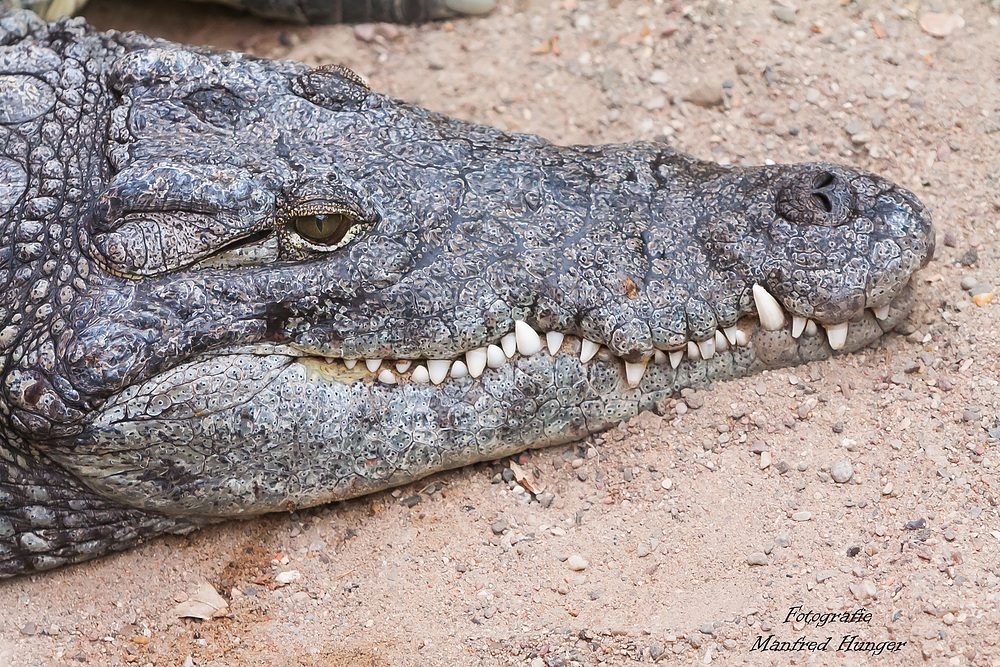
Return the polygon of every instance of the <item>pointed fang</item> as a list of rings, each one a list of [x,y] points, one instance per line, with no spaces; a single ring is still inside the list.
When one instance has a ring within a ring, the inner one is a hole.
[[[487,347],[487,365],[491,368],[495,369],[500,367],[507,363],[508,358],[502,349],[498,345],[492,344]]]
[[[428,360],[427,363],[429,378],[434,384],[440,384],[447,376],[451,364],[450,360]]]
[[[639,363],[625,362],[626,378],[630,387],[634,388],[638,386],[645,372],[648,363],[648,359]]]
[[[542,345],[541,340],[538,334],[530,325],[525,322],[520,320],[515,320],[515,337],[517,350],[521,355],[526,357],[533,355],[542,349]]]
[[[728,340],[721,330],[716,330],[715,335],[715,344],[717,352],[722,352],[728,350],[730,346],[730,344]]]
[[[551,355],[555,356],[562,344],[564,339],[564,334],[560,332],[551,331],[546,333],[546,341],[548,349]]]
[[[806,318],[797,315],[793,317],[792,328],[791,333],[793,338],[798,339],[801,335],[805,329],[806,325]]]
[[[516,336],[515,332],[510,332],[502,337],[500,341],[500,346],[507,357],[508,358],[512,358],[517,350]]]
[[[581,351],[580,356],[581,362],[586,363],[593,359],[600,349],[600,344],[596,343],[585,338],[581,339]]]
[[[776,331],[782,329],[785,323],[785,319],[784,312],[778,301],[764,287],[755,284],[753,287],[753,295],[761,326],[765,329],[771,331]]]
[[[842,350],[847,340],[849,324],[845,322],[839,324],[826,326],[827,334],[829,341],[830,347],[835,350]]]
[[[488,361],[487,347],[480,347],[466,352],[466,363],[470,375],[475,378],[480,377],[486,368]]]

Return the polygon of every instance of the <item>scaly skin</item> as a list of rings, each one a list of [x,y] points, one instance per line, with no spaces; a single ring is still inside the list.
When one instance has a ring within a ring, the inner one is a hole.
[[[94,32],[75,20],[46,25],[21,12],[0,22],[0,122],[4,151],[0,159],[0,276],[8,287],[0,297],[0,577],[52,567],[123,548],[162,531],[184,531],[219,519],[324,503],[398,485],[437,471],[584,437],[646,410],[659,410],[681,389],[832,354],[823,326],[844,352],[870,344],[904,317],[910,306],[909,280],[934,249],[929,215],[911,194],[869,173],[822,164],[735,169],[698,161],[655,143],[572,148],[453,120],[371,92],[347,71],[205,52],[133,35]],[[317,242],[318,214],[354,222],[354,237],[330,246]],[[769,293],[781,306],[766,308]]]

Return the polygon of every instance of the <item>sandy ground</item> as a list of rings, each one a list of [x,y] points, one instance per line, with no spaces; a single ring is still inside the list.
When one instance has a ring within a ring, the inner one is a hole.
[[[179,41],[245,50],[262,56],[343,63],[366,76],[375,88],[454,115],[573,144],[663,137],[695,156],[731,162],[839,160],[885,173],[914,191],[934,210],[939,253],[916,281],[920,302],[906,331],[865,352],[724,384],[691,397],[667,419],[646,415],[578,445],[530,453],[517,459],[555,496],[547,506],[511,488],[507,461],[457,470],[396,491],[324,508],[205,530],[186,538],[164,538],[118,557],[0,584],[0,666],[53,665],[621,665],[637,663],[751,665],[1000,665],[999,303],[977,306],[971,295],[1000,286],[1000,15],[985,2],[796,1],[797,10],[761,2],[626,0],[502,0],[502,9],[484,20],[378,30],[269,26],[225,10],[168,3],[94,4],[86,14],[97,26],[137,29]],[[231,603],[226,615],[211,621],[179,620],[173,608],[206,581]],[[917,18],[931,8],[962,15],[966,24],[940,39],[923,32]],[[759,636],[781,641],[830,641],[825,651],[751,652]],[[787,618],[793,606],[804,612],[865,612],[824,625]],[[883,654],[839,648],[851,636],[882,645]],[[832,481],[847,461],[854,472],[849,482]],[[589,563],[582,571],[569,568],[580,556]]]

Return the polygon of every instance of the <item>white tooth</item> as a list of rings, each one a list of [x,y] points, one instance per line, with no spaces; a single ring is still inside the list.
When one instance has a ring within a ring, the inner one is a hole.
[[[562,344],[564,339],[564,334],[560,332],[551,331],[546,333],[546,341],[548,349],[551,355],[555,356]]]
[[[388,384],[390,385],[397,384],[397,379],[390,369],[383,369],[378,375],[378,380],[384,384]]]
[[[804,335],[808,337],[815,337],[818,333],[818,329],[817,325],[813,320],[809,319],[806,323],[804,331]]]
[[[734,326],[730,326],[723,329],[725,335],[731,345],[736,346],[737,344],[737,339],[736,332],[739,330]]]
[[[470,375],[475,378],[480,377],[486,368],[488,361],[487,347],[480,347],[466,352],[466,363]]]
[[[655,350],[653,358],[655,364],[665,364],[669,361],[666,353],[660,350]]]
[[[601,345],[585,338],[581,339],[581,347],[580,358],[582,363],[586,363],[593,359],[600,349]]]
[[[469,373],[466,364],[460,360],[456,360],[451,367],[451,376],[457,379],[466,377]]]
[[[324,357],[324,359],[325,363],[329,364],[333,364],[337,359],[333,357]]]
[[[500,345],[507,358],[512,358],[517,350],[516,336],[515,332],[510,332],[501,338]]]
[[[875,316],[878,320],[886,320],[889,316],[889,306],[885,306],[877,309],[872,309]]]
[[[703,341],[698,341],[697,344],[702,358],[706,360],[711,359],[715,354],[716,350],[714,338],[710,338]]]
[[[844,346],[847,340],[849,324],[845,322],[840,324],[830,325],[825,325],[830,346],[833,350],[841,350]]]
[[[427,368],[422,365],[417,365],[413,370],[411,374],[412,381],[420,383],[426,383],[430,381],[430,377]]]
[[[451,362],[448,360],[428,360],[427,363],[429,378],[434,384],[440,384],[447,377]]]
[[[669,359],[671,367],[675,369],[678,367],[684,356],[684,350],[675,350],[669,352]]]
[[[806,318],[800,316],[794,315],[793,320],[791,333],[792,337],[796,339],[800,337],[804,330],[806,326]]]
[[[701,359],[701,354],[697,344],[693,341],[687,341],[687,355],[690,360],[696,361]]]
[[[541,340],[538,334],[530,325],[525,322],[520,320],[515,320],[515,333],[517,350],[523,356],[531,356],[541,350],[542,346]]]
[[[382,362],[382,359],[366,359],[365,362],[366,366],[370,372],[376,372],[379,368]]]
[[[749,338],[746,332],[740,329],[737,329],[736,334],[736,344],[739,346],[747,346],[749,343]]]
[[[402,360],[396,362],[395,366],[396,370],[400,373],[404,373],[409,370],[412,364],[412,360]]]
[[[630,387],[634,388],[638,386],[645,372],[648,363],[648,359],[639,363],[625,362],[626,378]]]
[[[778,302],[766,289],[756,283],[753,287],[753,294],[761,326],[766,330],[775,331],[782,329],[785,323],[784,311]]]
[[[487,363],[490,368],[496,369],[507,363],[508,357],[500,347],[494,344],[492,344],[487,347]]]
[[[359,361],[356,359],[346,359],[342,361],[348,370],[353,370]]]
[[[714,337],[716,350],[720,352],[728,350],[730,344],[723,332],[717,329]]]

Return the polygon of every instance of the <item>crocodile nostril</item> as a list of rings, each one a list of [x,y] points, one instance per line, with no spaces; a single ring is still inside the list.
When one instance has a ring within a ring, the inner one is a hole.
[[[829,187],[834,184],[837,179],[836,176],[828,172],[820,172],[816,177],[814,181],[814,187],[817,189],[824,189]]]
[[[819,191],[814,191],[812,194],[813,197],[825,211],[828,214],[833,212],[833,204],[830,198],[826,193]]]
[[[776,204],[778,214],[787,221],[797,224],[828,226],[838,226],[846,222],[854,205],[854,193],[850,182],[842,176],[827,169],[807,169],[790,176],[783,183],[778,193]]]

